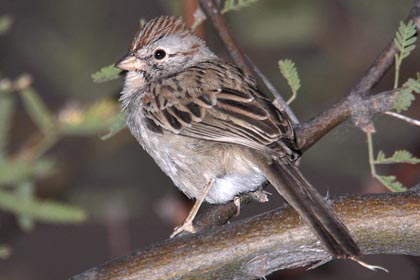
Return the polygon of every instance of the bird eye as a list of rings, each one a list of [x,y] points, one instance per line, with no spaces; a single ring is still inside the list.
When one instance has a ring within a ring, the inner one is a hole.
[[[165,58],[166,54],[166,52],[165,51],[161,49],[156,49],[158,50],[155,50],[154,54],[154,58],[158,60],[160,60],[164,58]]]

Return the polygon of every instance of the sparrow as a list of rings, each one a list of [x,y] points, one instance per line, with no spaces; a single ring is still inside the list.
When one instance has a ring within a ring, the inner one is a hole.
[[[128,128],[143,148],[181,191],[196,201],[184,223],[174,231],[174,236],[184,230],[194,232],[193,220],[203,202],[214,204],[225,204],[241,194],[257,190],[267,180],[300,215],[309,226],[332,256],[338,258],[353,258],[361,254],[355,239],[347,228],[320,194],[304,177],[294,163],[301,155],[297,146],[294,128],[287,116],[273,105],[271,100],[260,91],[254,78],[236,66],[220,59],[207,47],[204,41],[196,36],[179,17],[163,16],[151,20],[136,33],[127,53],[115,66],[126,71],[124,86],[120,98],[126,117]]]

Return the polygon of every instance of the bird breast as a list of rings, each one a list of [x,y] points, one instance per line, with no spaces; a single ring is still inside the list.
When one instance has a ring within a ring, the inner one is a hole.
[[[249,157],[245,147],[196,139],[175,134],[164,130],[160,132],[156,132],[149,129],[144,115],[137,111],[141,109],[138,104],[131,104],[126,110],[136,110],[137,114],[132,112],[128,114],[127,124],[132,133],[145,150],[154,160],[157,164],[171,179],[178,188],[185,193],[188,197],[198,199],[202,194],[205,186],[210,180],[214,179],[214,184],[205,199],[207,202],[216,204],[225,203],[233,199],[237,195],[241,193],[256,190],[265,180],[265,178],[255,165],[248,159]]]

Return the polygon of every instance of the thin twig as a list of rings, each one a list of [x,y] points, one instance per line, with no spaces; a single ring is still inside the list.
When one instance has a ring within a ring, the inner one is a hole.
[[[255,76],[260,78],[263,83],[275,98],[273,104],[280,110],[284,111],[289,117],[293,124],[297,125],[299,123],[298,119],[292,110],[272,84],[257,67],[239,48],[226,25],[225,21],[215,0],[199,0],[202,9],[210,20],[216,31],[229,53],[235,64],[245,71]]]
[[[246,72],[252,73],[252,69],[247,65],[246,59],[244,55],[240,50],[238,46],[227,27],[222,15],[217,4],[214,0],[200,0],[200,5],[203,10],[213,25],[222,41],[227,49],[230,55],[234,61],[236,65]]]
[[[420,126],[420,120],[413,119],[408,117],[394,112],[389,111],[384,113],[388,115],[404,121],[412,125],[419,126]]]

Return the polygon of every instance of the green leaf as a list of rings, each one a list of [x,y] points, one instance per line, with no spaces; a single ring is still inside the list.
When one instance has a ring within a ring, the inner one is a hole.
[[[0,185],[5,185],[16,184],[29,179],[40,178],[50,175],[53,171],[54,163],[50,160],[42,159],[35,162],[21,160],[7,161],[0,162]]]
[[[122,71],[114,66],[114,64],[107,66],[102,68],[97,72],[91,75],[92,78],[95,83],[101,83],[117,79]]]
[[[10,247],[6,245],[0,245],[0,259],[8,259],[6,258],[10,257],[12,251]]]
[[[17,188],[16,189],[16,194],[22,201],[26,201],[28,202],[34,199],[34,187],[31,181],[25,181],[25,182],[18,184]],[[25,214],[20,214],[22,215],[17,215],[17,221],[21,229],[25,231],[30,231],[33,229],[34,225],[34,221],[32,217],[32,216]]]
[[[420,93],[420,80],[415,80],[411,78],[404,83],[401,89],[398,93],[395,99],[394,104],[394,109],[398,112],[404,111],[408,109],[411,105],[415,98],[414,94],[412,93]]]
[[[0,161],[5,158],[6,154],[6,149],[8,144],[9,136],[9,132],[11,125],[12,115],[14,107],[15,102],[13,96],[7,92],[0,92]]]
[[[85,221],[87,217],[85,212],[81,208],[60,203],[44,200],[45,201],[23,199],[16,195],[6,191],[0,190],[0,209],[19,215],[24,215],[29,216],[38,221],[54,223],[79,223]]]
[[[376,164],[390,164],[401,163],[416,164],[420,163],[420,158],[413,157],[408,151],[404,150],[396,150],[392,156],[387,158],[383,152],[381,151],[378,152],[377,159],[373,162]]]
[[[243,8],[248,7],[253,4],[257,2],[259,0],[226,0],[223,8],[221,11],[221,13],[226,13],[230,11],[237,11]]]
[[[26,88],[22,90],[21,89],[20,93],[22,97],[24,106],[31,118],[37,125],[45,134],[50,134],[54,129],[55,122],[53,116],[47,108],[46,106],[34,89],[30,88]]]
[[[6,34],[10,28],[13,22],[13,20],[11,16],[7,15],[4,15],[0,17],[0,35]]]
[[[393,192],[402,192],[407,191],[407,188],[403,186],[400,182],[396,181],[396,177],[394,176],[379,176],[378,174],[377,178],[380,182],[386,186],[387,188]]]
[[[406,83],[402,86],[407,87],[412,91],[416,93],[420,93],[420,79],[415,80],[411,78],[409,79],[408,79]]]
[[[106,140],[117,134],[119,132],[126,126],[126,121],[125,116],[123,112],[120,112],[114,119],[113,123],[111,124],[109,128],[109,132],[102,136],[101,135],[101,140]]]
[[[404,111],[408,109],[411,105],[415,98],[410,89],[406,88],[404,88],[400,90],[395,99],[394,104],[394,109],[398,112]]]
[[[288,83],[288,84],[292,91],[292,95],[288,101],[286,102],[289,104],[295,99],[297,95],[297,91],[299,90],[301,86],[301,82],[294,62],[289,59],[284,59],[286,60],[280,60],[278,63],[279,68],[281,73]]]
[[[400,22],[400,25],[395,37],[394,42],[400,52],[398,61],[399,60],[400,61],[410,55],[411,51],[414,50],[415,46],[416,38],[416,28],[414,22],[410,20],[406,25],[404,22]]]

